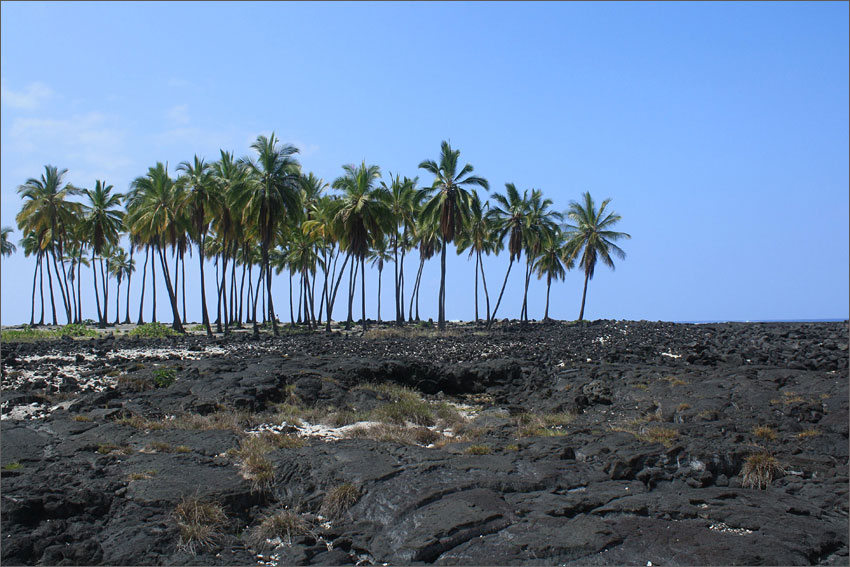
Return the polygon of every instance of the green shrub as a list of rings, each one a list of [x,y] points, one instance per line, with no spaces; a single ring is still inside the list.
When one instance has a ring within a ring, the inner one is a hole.
[[[58,336],[85,337],[96,337],[100,336],[100,333],[92,329],[90,329],[84,324],[72,323],[64,326],[56,331]]]
[[[3,470],[11,471],[23,469],[23,465],[19,462],[13,462],[3,466]]]
[[[153,379],[154,385],[158,388],[164,388],[173,384],[176,379],[176,370],[169,368],[160,368],[153,371]]]
[[[159,322],[149,323],[140,325],[133,329],[128,333],[130,336],[146,338],[161,338],[180,335],[175,330]]]

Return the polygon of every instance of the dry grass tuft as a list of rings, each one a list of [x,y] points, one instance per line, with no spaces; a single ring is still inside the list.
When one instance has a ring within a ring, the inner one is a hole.
[[[370,439],[378,441],[408,445],[430,445],[436,443],[444,437],[437,432],[424,427],[409,427],[392,424],[382,423],[380,424],[366,425],[354,427],[348,431],[346,436],[349,438]]]
[[[351,483],[343,483],[330,490],[324,497],[320,510],[321,515],[332,520],[340,518],[348,509],[356,503],[360,496],[360,492],[358,488]]]
[[[220,529],[226,522],[227,518],[222,507],[217,503],[206,501],[192,497],[188,498],[184,497],[175,509],[174,513],[180,532],[180,539],[178,547],[185,550],[194,555],[201,548],[211,548],[222,535]]]
[[[753,427],[752,434],[757,437],[761,439],[768,440],[774,440],[777,438],[777,434],[776,430],[768,426],[757,425],[759,426]]]
[[[810,428],[799,432],[794,436],[800,439],[805,439],[818,436],[823,433],[819,430],[814,428]]]
[[[473,455],[487,455],[492,454],[493,451],[491,447],[487,445],[470,445],[465,451],[466,454]]]
[[[687,385],[689,383],[685,380],[672,375],[664,377],[664,378],[669,384],[672,387],[683,385]]]
[[[570,424],[574,420],[575,416],[569,413],[538,414],[524,413],[516,416],[515,421],[517,429],[517,437],[521,438],[525,437],[544,436],[560,436],[568,434],[563,429],[564,426]]]
[[[784,474],[784,470],[780,465],[776,458],[765,452],[751,454],[746,460],[742,468],[742,485],[746,487],[764,489],[779,475]]]
[[[119,454],[128,455],[133,453],[133,448],[127,445],[118,445],[110,443],[103,443],[98,446],[97,451],[100,454],[106,455],[111,454]]]
[[[142,473],[132,473],[127,476],[128,483],[129,482],[140,480],[145,480],[153,478],[159,472],[155,470],[149,470]]]
[[[309,526],[302,517],[290,510],[282,510],[267,516],[250,532],[248,538],[250,543],[256,548],[262,548],[267,542],[267,540],[274,540],[279,538],[281,542],[291,546],[293,536],[305,534],[309,532]]]

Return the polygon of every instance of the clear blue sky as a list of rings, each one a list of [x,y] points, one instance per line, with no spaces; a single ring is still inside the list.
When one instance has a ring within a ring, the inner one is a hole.
[[[437,159],[441,140],[448,139],[497,192],[507,183],[542,189],[560,211],[587,190],[599,201],[609,196],[632,240],[622,243],[628,255],[613,272],[601,266],[589,286],[586,318],[669,320],[840,318],[848,317],[848,207],[848,106],[848,3],[667,3],[36,3],[2,2],[2,226],[12,226],[22,203],[15,189],[50,163],[70,170],[66,180],[85,188],[104,178],[120,192],[158,160],[175,166],[197,154],[213,161],[221,148],[246,156],[257,134],[272,132],[300,148],[302,168],[332,182],[345,163],[365,161],[430,184],[430,176],[415,167],[425,158]],[[2,262],[2,324],[27,322],[34,261],[19,252]],[[447,318],[472,319],[473,263],[452,253],[448,268]],[[551,315],[565,319],[577,318],[583,278],[576,270],[553,286]],[[436,320],[439,261],[426,265],[422,309]],[[521,303],[522,268],[512,271],[500,315],[518,317]],[[506,256],[484,260],[491,296],[496,294],[508,264]],[[288,321],[287,277],[274,281],[279,317]],[[545,282],[533,281],[530,316],[543,317]],[[392,266],[384,272],[382,316],[392,317]],[[367,278],[370,315],[375,316],[376,273]],[[164,288],[160,286],[159,318],[171,320]],[[189,319],[200,319],[197,295],[188,304]],[[190,287],[198,278],[194,261],[186,266]],[[93,297],[85,296],[84,309],[94,318]],[[414,279],[415,261],[409,263],[408,283]],[[137,277],[132,295],[138,302]]]

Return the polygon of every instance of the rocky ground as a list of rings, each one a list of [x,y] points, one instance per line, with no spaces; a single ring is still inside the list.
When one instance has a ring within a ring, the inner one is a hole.
[[[583,325],[506,323],[491,331],[470,325],[456,326],[443,335],[421,330],[374,329],[365,335],[309,333],[254,339],[249,335],[163,339],[110,338],[2,344],[2,564],[250,564],[273,565],[409,564],[848,565],[848,323],[684,325],[680,324],[599,321]]]

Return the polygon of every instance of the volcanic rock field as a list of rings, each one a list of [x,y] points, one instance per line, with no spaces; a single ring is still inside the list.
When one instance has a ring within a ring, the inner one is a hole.
[[[585,324],[504,322],[490,330],[471,324],[456,324],[443,334],[415,327],[376,326],[366,333],[286,333],[278,338],[245,334],[148,339],[120,337],[2,344],[1,522],[2,564],[210,565],[848,565],[848,323],[734,323],[697,325],[599,320]]]

